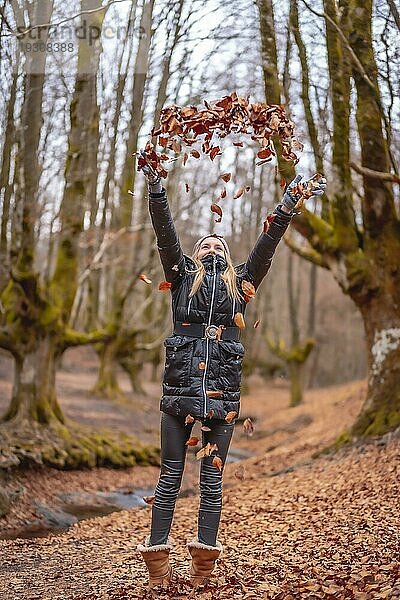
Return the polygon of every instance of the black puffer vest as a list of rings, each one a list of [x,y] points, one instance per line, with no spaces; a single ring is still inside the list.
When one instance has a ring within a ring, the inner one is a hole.
[[[244,347],[240,341],[192,337],[188,335],[170,335],[164,342],[166,354],[160,410],[173,415],[185,416],[189,414],[200,419],[212,418],[224,419],[228,412],[235,411],[239,417],[240,407],[240,388]],[[183,254],[169,208],[165,190],[158,194],[149,193],[149,204],[150,214],[157,238],[157,244],[166,279],[171,285],[173,323],[190,322],[235,327],[234,317],[237,312],[245,314],[247,302],[243,299],[239,302],[231,298],[221,275],[228,264],[221,255],[208,254],[202,258],[206,273],[200,287],[195,295],[188,298],[195,275],[189,272],[195,268],[195,263],[190,257]],[[257,289],[270,266],[275,249],[292,217],[277,208],[268,233],[260,235],[246,262],[235,267],[238,289],[243,295],[242,280],[248,280]]]

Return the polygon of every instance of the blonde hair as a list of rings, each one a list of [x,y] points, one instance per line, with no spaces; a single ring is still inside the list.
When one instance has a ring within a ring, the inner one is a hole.
[[[193,270],[188,271],[196,274],[189,294],[189,298],[195,295],[202,283],[206,272],[203,264],[197,257],[202,242],[209,237],[216,237],[221,241],[224,248],[224,252],[227,266],[221,277],[225,283],[229,296],[233,299],[239,301],[244,299],[244,297],[238,289],[237,286],[237,275],[230,254],[229,248],[225,240],[222,236],[215,234],[209,234],[199,239],[194,245],[191,257],[197,267]]]

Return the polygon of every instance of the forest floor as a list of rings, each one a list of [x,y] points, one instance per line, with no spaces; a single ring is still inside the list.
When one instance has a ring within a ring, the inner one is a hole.
[[[204,591],[193,592],[186,583],[190,559],[184,543],[196,533],[198,502],[198,464],[193,453],[189,453],[180,497],[177,503],[171,534],[175,542],[170,558],[177,574],[174,583],[160,598],[256,599],[293,600],[308,598],[374,600],[400,597],[400,533],[399,512],[400,438],[392,435],[313,459],[312,454],[330,444],[354,419],[360,408],[365,392],[365,381],[357,381],[329,388],[309,390],[301,407],[288,408],[289,394],[286,382],[265,383],[256,376],[249,379],[249,393],[242,396],[241,416],[251,416],[255,427],[254,434],[248,438],[240,424],[236,426],[231,449],[249,455],[247,459],[227,463],[224,470],[224,502],[218,538],[224,547],[211,583]],[[86,599],[123,600],[147,598],[145,566],[135,548],[149,532],[151,508],[147,506],[80,521],[58,535],[50,534],[45,537],[0,540],[0,599],[5,600]],[[17,475],[6,485],[24,490],[0,523],[2,532],[16,530],[36,520],[36,501],[56,508],[60,492],[129,489],[155,489],[159,468],[138,466],[124,470],[102,469],[63,472],[46,468],[33,469]],[[65,363],[58,379],[58,393],[67,416],[100,426],[106,425],[139,435],[145,442],[158,443],[160,384],[147,382],[143,385],[148,395],[141,398],[130,394],[128,402],[115,404],[95,397],[86,391],[94,384],[95,370],[89,365]],[[0,412],[6,405],[11,383],[0,378]],[[122,379],[125,390],[129,385]]]

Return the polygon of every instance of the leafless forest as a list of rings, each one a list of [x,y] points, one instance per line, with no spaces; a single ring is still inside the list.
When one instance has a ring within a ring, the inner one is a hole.
[[[304,147],[298,165],[282,160],[277,146],[277,162],[257,166],[257,145],[245,135],[242,147],[232,145],[233,136],[221,140],[222,154],[212,161],[206,155],[183,166],[181,156],[170,162],[167,191],[184,252],[190,256],[194,241],[209,231],[225,234],[236,263],[244,261],[262,228],[262,222],[282,195],[281,180],[292,181],[295,172],[324,172],[329,184],[321,201],[307,203],[294,221],[286,243],[281,245],[268,276],[248,308],[243,339],[246,350],[245,375],[256,372],[265,378],[280,377],[292,380],[294,403],[301,402],[303,386],[309,389],[369,377],[363,409],[344,438],[383,433],[400,425],[400,366],[399,77],[399,11],[395,1],[326,0],[310,3],[300,0],[219,3],[212,0],[110,0],[52,1],[0,0],[1,57],[0,136],[0,361],[14,364],[12,393],[0,427],[1,461],[9,467],[38,452],[52,465],[96,464],[99,456],[116,463],[138,459],[128,439],[94,438],[66,420],[54,386],[66,349],[90,344],[98,355],[97,393],[112,399],[121,395],[118,377],[121,368],[128,375],[134,392],[141,392],[144,364],[153,365],[154,379],[159,378],[163,360],[163,339],[172,329],[169,292],[157,290],[163,277],[149,217],[143,176],[136,172],[133,154],[146,143],[163,107],[171,104],[196,106],[234,92],[255,102],[284,103]],[[219,173],[232,172],[221,223],[216,223],[209,206],[220,190]],[[235,201],[232,193],[240,185],[250,185],[251,191]],[[143,272],[153,281],[149,285],[138,277]],[[312,339],[312,352],[303,350]]]

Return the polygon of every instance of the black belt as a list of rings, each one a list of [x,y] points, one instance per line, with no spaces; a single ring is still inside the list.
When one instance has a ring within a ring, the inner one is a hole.
[[[177,322],[174,326],[174,330],[173,335],[186,335],[192,337],[206,338],[213,339],[217,339],[219,326],[213,325],[207,326],[207,324],[201,323],[188,323],[184,325],[181,322]],[[240,329],[236,326],[223,327],[220,337],[221,340],[229,340],[240,341]]]

